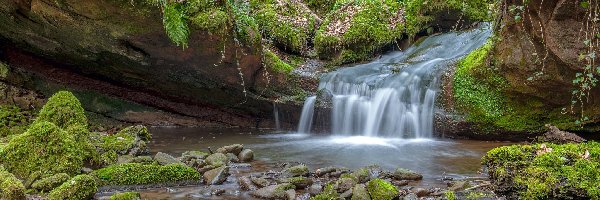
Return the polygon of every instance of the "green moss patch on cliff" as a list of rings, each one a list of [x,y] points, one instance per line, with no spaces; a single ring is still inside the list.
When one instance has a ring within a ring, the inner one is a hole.
[[[20,108],[14,105],[0,105],[0,137],[4,137],[10,135],[20,134],[24,132],[29,124],[31,117],[29,112],[21,110]]]
[[[254,11],[254,16],[257,21],[264,36],[264,37],[272,39],[276,45],[285,50],[296,53],[304,54],[308,51],[312,36],[319,21],[317,17],[306,5],[299,1],[279,0],[254,0],[250,2]]]
[[[287,73],[289,74],[294,68],[290,65],[284,61],[279,58],[277,54],[273,53],[271,50],[267,49],[266,48],[263,52],[263,64],[269,68],[277,72],[283,73]]]
[[[195,169],[179,164],[171,164],[163,166],[157,165],[149,165],[137,163],[129,163],[125,164],[120,164],[114,165],[94,171],[92,174],[100,179],[102,185],[139,185],[148,184],[169,183],[173,183],[183,181],[196,181],[200,179],[200,174]]]
[[[566,144],[562,145],[552,144],[517,145],[496,148],[488,152],[486,156],[482,159],[483,164],[487,165],[490,177],[497,186],[498,192],[523,199],[556,199],[571,198],[596,199],[600,198],[600,171],[596,170],[600,168],[600,143],[593,142],[578,144]]]
[[[496,128],[512,131],[541,132],[545,130],[544,125],[548,123],[555,125],[562,129],[570,129],[574,128],[574,119],[569,115],[562,114],[559,109],[546,106],[541,100],[525,95],[516,94],[509,92],[511,85],[495,66],[496,64],[493,55],[495,39],[491,39],[485,45],[474,51],[457,63],[455,73],[452,81],[453,85],[453,95],[458,109],[467,115],[467,121],[474,122],[478,124],[484,131],[496,131]]]

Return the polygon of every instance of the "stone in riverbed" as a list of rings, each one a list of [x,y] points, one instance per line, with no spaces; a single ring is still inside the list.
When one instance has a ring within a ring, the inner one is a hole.
[[[182,157],[181,155],[182,161],[187,160],[191,158],[202,159],[204,159],[210,154],[202,151],[187,151],[183,153],[182,152]]]
[[[221,153],[216,153],[208,156],[205,160],[206,163],[213,166],[218,167],[226,165],[228,163],[229,159],[225,154]]]
[[[243,163],[245,162],[249,162],[253,161],[254,157],[254,154],[252,150],[248,149],[243,149],[238,156],[239,161]]]
[[[424,177],[422,175],[410,170],[402,168],[397,168],[392,175],[392,178],[396,180],[420,180]]]
[[[350,178],[339,178],[335,185],[335,189],[340,193],[342,193],[353,188],[356,185],[356,181],[354,179]]]
[[[154,160],[156,160],[159,164],[163,165],[174,164],[174,163],[183,164],[182,162],[170,155],[165,153],[159,152],[154,156]]]
[[[367,189],[370,195],[373,200],[388,200],[396,198],[399,194],[398,189],[390,183],[384,180],[380,179],[373,179],[367,183]]]
[[[236,155],[238,155],[243,149],[243,145],[239,144],[234,144],[232,145],[224,146],[219,148],[214,152],[219,153],[225,154],[229,153],[232,153]]]
[[[238,183],[239,181],[240,186],[243,190],[252,191],[257,190],[258,188],[252,181],[249,177],[245,176],[243,176],[238,178]]]
[[[283,180],[284,183],[290,183],[294,185],[298,189],[303,189],[313,184],[313,183],[312,179],[304,177],[291,177],[293,178],[288,178]]]
[[[286,197],[289,200],[295,200],[296,198],[296,193],[294,189],[290,189],[285,191]]]
[[[427,189],[421,188],[416,188],[412,190],[413,193],[417,195],[417,197],[422,197],[426,196],[430,193]]]
[[[239,161],[238,156],[232,153],[227,153],[226,155],[229,161],[233,163],[238,163]]]
[[[405,200],[418,200],[418,196],[417,195],[413,193],[410,193],[408,194],[401,199]]]
[[[316,195],[322,192],[322,188],[323,188],[321,184],[317,183],[315,183],[308,188],[308,193],[312,195]]]
[[[340,198],[345,199],[350,199],[348,198],[352,197],[353,193],[352,187],[351,189],[347,190],[344,192],[340,194]]]
[[[309,172],[309,170],[307,166],[303,164],[299,165],[298,165],[290,167],[284,170],[283,173],[290,176],[295,177],[300,176],[304,176],[308,174]]]
[[[229,167],[225,166],[224,166],[205,172],[203,176],[205,182],[209,185],[215,185],[222,184],[227,178],[230,174],[229,173]]]
[[[358,184],[354,186],[352,190],[352,196],[351,200],[371,200],[371,199],[365,185],[363,184]]]
[[[288,183],[284,183],[284,184],[273,185],[262,188],[259,189],[250,193],[253,196],[258,198],[269,199],[287,199],[288,195],[286,192],[287,191],[295,188],[294,185]]]
[[[251,181],[258,186],[262,188],[263,187],[269,186],[270,184],[270,183],[267,179],[263,178],[255,177],[251,177]]]

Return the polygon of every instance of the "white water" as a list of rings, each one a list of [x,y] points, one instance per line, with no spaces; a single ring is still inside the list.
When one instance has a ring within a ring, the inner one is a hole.
[[[393,52],[371,63],[344,68],[325,74],[321,77],[319,89],[325,93],[319,98],[324,100],[331,99],[331,131],[334,135],[405,138],[430,138],[433,133],[433,125],[436,95],[439,91],[437,79],[444,68],[484,44],[492,32],[487,28],[481,28],[475,30],[457,33],[448,33],[430,37],[402,52]],[[313,124],[314,106],[316,97],[312,96],[306,100],[298,127],[298,133],[309,133]]]
[[[310,131],[312,127],[313,119],[314,107],[316,99],[316,98],[317,97],[313,96],[307,98],[303,107],[301,118],[298,127],[298,133],[310,133]]]

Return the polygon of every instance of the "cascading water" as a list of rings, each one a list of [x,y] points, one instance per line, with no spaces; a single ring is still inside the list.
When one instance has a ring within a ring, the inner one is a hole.
[[[320,98],[331,99],[331,130],[334,135],[352,135],[405,138],[427,138],[432,136],[435,98],[438,91],[437,79],[444,68],[470,52],[483,45],[491,34],[491,30],[487,26],[482,28],[464,32],[447,33],[429,37],[417,44],[401,52],[393,52],[373,62],[340,69],[323,75],[320,81],[319,88],[323,93]],[[298,132],[307,133],[311,131],[316,96],[307,97],[298,128]]]

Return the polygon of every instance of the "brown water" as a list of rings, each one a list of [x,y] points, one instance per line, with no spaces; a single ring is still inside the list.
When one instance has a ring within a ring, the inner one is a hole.
[[[150,146],[152,153],[161,152],[168,153],[174,156],[178,156],[185,151],[215,149],[221,146],[237,143],[244,144],[245,148],[252,149],[255,153],[255,160],[252,168],[244,168],[232,169],[232,175],[223,186],[192,186],[176,188],[165,188],[142,191],[143,197],[149,199],[251,199],[247,193],[239,191],[236,184],[236,177],[241,175],[273,168],[279,163],[290,162],[299,162],[308,165],[311,171],[321,167],[332,166],[338,166],[354,169],[370,165],[378,165],[385,169],[390,170],[400,167],[409,169],[422,173],[425,179],[418,184],[425,186],[435,186],[443,183],[441,179],[445,177],[457,178],[476,177],[482,176],[479,172],[481,168],[480,159],[487,151],[495,147],[510,144],[506,142],[493,142],[461,140],[425,139],[401,139],[358,137],[341,137],[325,135],[312,135],[254,130],[226,129],[186,128],[153,128],[149,130],[153,135],[153,141]],[[225,194],[216,197],[209,194],[216,189],[226,189]]]

